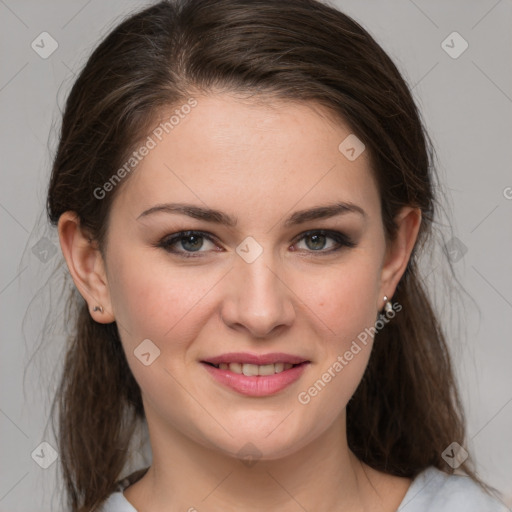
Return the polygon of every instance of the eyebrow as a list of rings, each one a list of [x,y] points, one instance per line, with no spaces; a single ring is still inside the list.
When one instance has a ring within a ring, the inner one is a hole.
[[[179,203],[167,203],[154,206],[142,212],[137,218],[138,219],[157,213],[182,214],[193,218],[231,227],[237,226],[237,219],[223,212],[214,209],[201,207],[196,205]],[[285,221],[284,226],[289,227],[301,224],[309,221],[330,218],[339,215],[354,213],[359,214],[367,218],[366,212],[359,206],[350,202],[336,202],[336,203],[320,206],[295,212]]]

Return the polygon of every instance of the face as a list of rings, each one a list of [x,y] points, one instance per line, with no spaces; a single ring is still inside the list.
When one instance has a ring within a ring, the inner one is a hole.
[[[287,455],[313,441],[344,417],[346,405],[362,378],[373,345],[371,336],[363,343],[365,328],[373,327],[387,291],[383,278],[386,249],[378,192],[366,152],[350,161],[337,147],[352,132],[309,104],[250,102],[225,94],[196,97],[197,104],[141,161],[115,197],[109,221],[105,265],[110,304],[132,372],[140,386],[150,430],[184,436],[204,446],[233,455],[249,442],[257,447],[263,458],[271,459]],[[344,204],[345,208],[322,210],[316,209]],[[222,362],[236,365],[213,367]],[[177,211],[176,207],[194,207]]]

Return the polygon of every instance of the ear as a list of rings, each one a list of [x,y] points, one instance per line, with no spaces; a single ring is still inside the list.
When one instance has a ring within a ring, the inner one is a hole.
[[[386,251],[385,257],[381,271],[381,281],[380,294],[377,308],[379,311],[383,308],[382,300],[384,296],[391,298],[394,294],[399,281],[406,269],[413,248],[416,241],[422,218],[420,208],[403,207],[394,219],[397,226],[397,230],[395,239],[389,242]]]
[[[115,320],[112,310],[109,290],[107,281],[104,261],[96,242],[94,242],[86,231],[81,228],[79,218],[75,212],[68,211],[61,214],[58,224],[58,231],[61,248],[71,275],[76,286],[82,296],[87,302],[92,319],[100,323],[110,323]],[[102,307],[103,311],[94,311],[94,307]]]

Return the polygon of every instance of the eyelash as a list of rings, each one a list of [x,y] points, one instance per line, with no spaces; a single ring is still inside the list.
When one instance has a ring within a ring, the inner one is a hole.
[[[177,251],[169,249],[178,242],[192,236],[199,236],[213,243],[216,243],[216,239],[206,232],[190,230],[188,231],[181,231],[165,237],[158,242],[155,246],[163,249],[168,252],[184,258],[192,258],[203,257],[198,255],[208,251]],[[319,250],[317,251],[311,250],[307,251],[314,254],[324,255],[331,254],[338,251],[344,247],[351,248],[355,247],[356,243],[349,237],[343,233],[330,230],[320,229],[318,230],[311,230],[303,233],[297,238],[294,244],[299,242],[309,236],[320,234],[332,239],[339,245],[335,248],[327,250]]]

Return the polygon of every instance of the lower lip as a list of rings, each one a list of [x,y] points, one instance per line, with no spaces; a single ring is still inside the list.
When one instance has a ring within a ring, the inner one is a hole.
[[[206,369],[214,379],[241,394],[254,397],[268,396],[279,392],[299,379],[309,363],[302,363],[282,372],[267,376],[247,376],[235,373],[228,370],[222,370],[206,363],[202,363]]]

